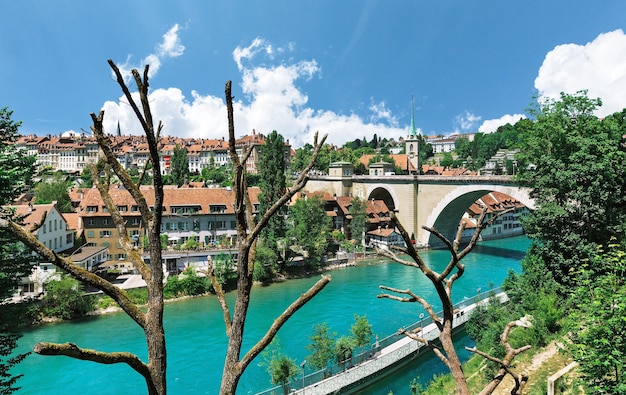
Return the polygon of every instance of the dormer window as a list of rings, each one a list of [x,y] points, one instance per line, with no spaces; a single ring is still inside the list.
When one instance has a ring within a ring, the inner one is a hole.
[[[87,211],[89,213],[94,213],[98,212],[98,206],[87,206],[86,212]]]

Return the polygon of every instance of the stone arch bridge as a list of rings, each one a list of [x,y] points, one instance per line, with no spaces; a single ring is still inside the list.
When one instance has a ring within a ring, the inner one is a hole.
[[[438,239],[428,231],[424,230],[422,226],[433,227],[451,240],[454,238],[459,223],[463,215],[473,202],[485,194],[495,191],[508,195],[524,204],[530,209],[534,209],[534,201],[530,198],[528,189],[517,186],[510,176],[458,176],[454,177],[417,175],[363,176],[350,175],[352,176],[312,176],[305,188],[310,191],[323,191],[340,196],[356,196],[362,199],[375,199],[384,200],[388,207],[395,212],[398,219],[408,231],[414,233],[417,243],[422,245],[435,246],[440,244]]]

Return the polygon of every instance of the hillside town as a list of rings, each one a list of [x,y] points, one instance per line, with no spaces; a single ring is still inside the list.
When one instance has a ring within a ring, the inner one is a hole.
[[[12,207],[25,217],[25,226],[33,229],[37,238],[55,252],[68,255],[78,265],[93,272],[118,275],[120,287],[140,287],[144,285],[119,241],[119,235],[96,187],[85,188],[75,176],[83,172],[89,163],[96,163],[102,154],[94,137],[73,134],[56,136],[22,136],[16,143],[17,147],[34,156],[40,173],[62,172],[75,182],[69,193],[73,212],[61,213],[55,204],[34,204],[32,194],[22,194]],[[218,255],[225,254],[236,260],[236,226],[233,208],[234,196],[231,188],[208,183],[188,180],[183,186],[167,185],[164,190],[163,221],[161,227],[164,271],[168,274],[178,274],[191,267],[204,271]],[[529,211],[522,203],[501,193],[491,191],[469,207],[462,220],[465,227],[464,240],[469,240],[483,207],[487,209],[487,219],[502,211],[512,209],[511,213],[500,218],[482,232],[482,239],[509,237],[523,234],[519,219]],[[224,139],[215,140],[162,137],[160,143],[160,166],[164,175],[170,174],[175,147],[186,147],[189,174],[198,174],[210,166],[228,166],[230,160]],[[416,174],[419,166],[423,175],[454,176],[472,176],[478,174],[465,168],[451,168],[430,164],[418,164],[415,135],[409,135],[404,142],[403,153],[389,154],[396,164],[372,161],[375,155],[363,155],[359,160],[368,170],[370,176],[385,178],[396,176],[393,168]],[[367,221],[363,242],[365,248],[386,248],[404,243],[391,218],[391,210],[382,199],[369,198],[365,201]],[[295,199],[316,196],[322,200],[326,214],[331,220],[331,231],[338,231],[348,239],[354,238],[350,231],[352,196],[339,196],[306,188]],[[134,247],[141,252],[145,246],[145,235],[140,213],[129,192],[118,183],[110,186],[111,197],[125,220]],[[148,156],[147,142],[140,136],[122,136],[118,129],[117,135],[109,135],[111,145],[120,164],[127,169],[144,167]],[[37,265],[30,276],[22,279],[13,299],[32,298],[45,293],[45,283],[56,275],[54,265],[44,262]],[[236,141],[237,152],[241,156],[244,148],[252,150],[247,162],[248,174],[258,173],[260,153],[266,139],[264,135],[254,131]],[[330,163],[328,170],[330,176],[355,174],[352,164],[345,162]],[[256,215],[259,211],[259,187],[251,186],[249,193]],[[142,186],[141,190],[150,207],[154,210],[154,191],[151,186]],[[290,169],[294,151],[286,140],[284,155],[286,168]],[[335,249],[327,252],[327,258],[344,256],[346,252]],[[450,146],[445,146],[441,150],[446,153]]]

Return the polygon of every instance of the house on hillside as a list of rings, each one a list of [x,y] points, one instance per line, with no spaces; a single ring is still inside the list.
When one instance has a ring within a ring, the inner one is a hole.
[[[494,216],[506,210],[512,210],[499,218],[481,232],[481,239],[485,240],[509,237],[521,235],[524,233],[520,220],[524,216],[528,214],[529,210],[524,204],[509,196],[499,192],[490,192],[479,199],[469,207],[466,214],[462,220],[466,222],[466,228],[462,238],[466,241],[470,239],[473,233],[482,210],[486,208],[486,212],[485,221],[489,221]]]
[[[56,202],[49,204],[32,204],[12,206],[7,207],[13,209],[17,216],[23,217],[23,227],[30,232],[42,243],[56,253],[61,254],[70,251],[74,246],[74,232],[69,227],[63,216],[56,207]],[[21,279],[20,284],[13,299],[18,302],[23,298],[35,297],[41,294],[45,291],[45,283],[59,274],[56,270],[56,266],[49,262],[41,262],[34,266],[30,275]],[[33,261],[39,261],[39,259],[33,252]]]

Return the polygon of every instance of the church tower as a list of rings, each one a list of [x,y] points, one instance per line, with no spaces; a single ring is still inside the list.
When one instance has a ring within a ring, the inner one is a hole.
[[[405,150],[407,157],[408,174],[419,174],[419,142],[415,126],[414,117],[414,100],[412,96],[411,121],[409,134],[405,140]]]

